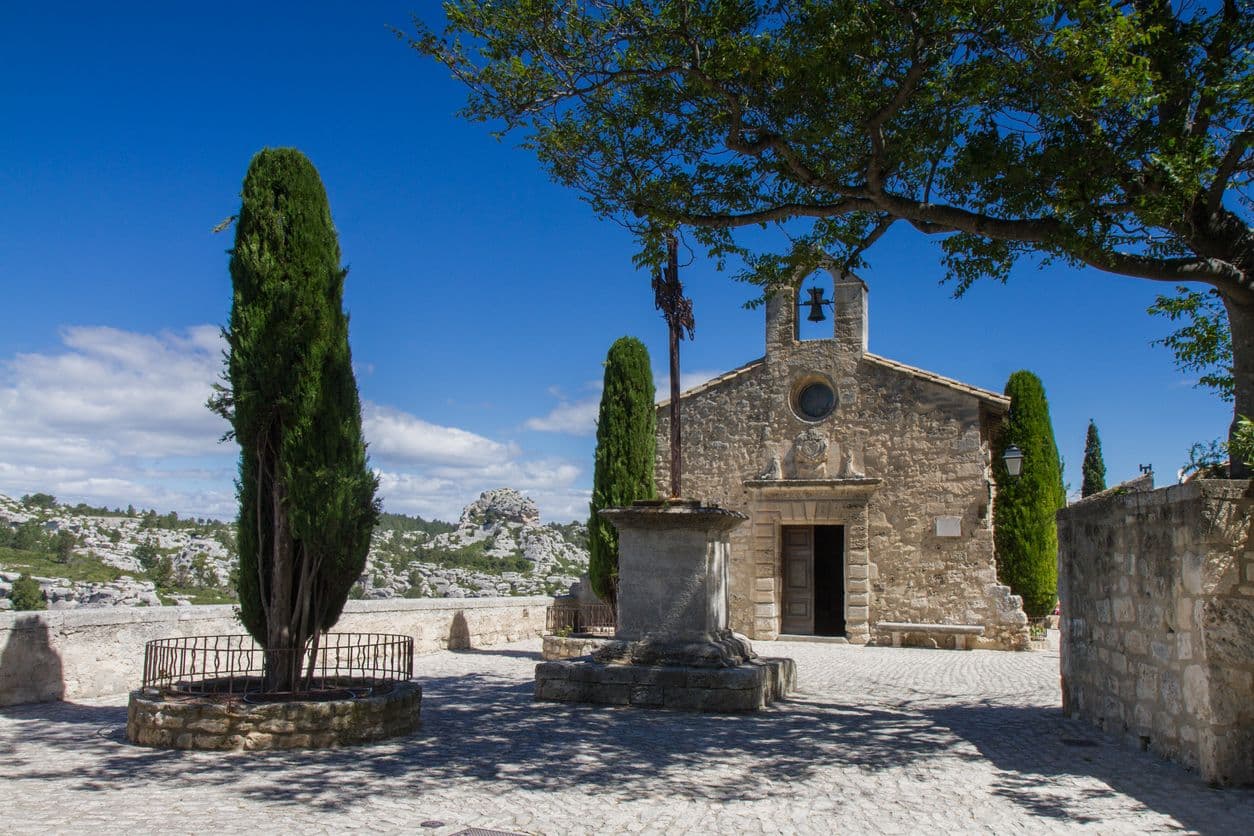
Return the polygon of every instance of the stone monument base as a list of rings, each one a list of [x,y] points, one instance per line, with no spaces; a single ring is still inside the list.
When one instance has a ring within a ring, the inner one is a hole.
[[[593,651],[589,658],[540,663],[536,670],[535,699],[543,701],[578,702],[714,712],[743,712],[757,710],[786,696],[796,685],[795,665],[790,658],[758,658],[745,638],[723,629],[705,641],[678,641],[649,637],[639,640],[611,640]]]
[[[606,705],[622,705],[719,713],[754,711],[785,697],[796,685],[794,660],[786,658],[755,658],[733,667],[703,667],[671,665],[606,664],[590,659],[543,662],[536,667],[535,699],[540,701],[579,702]]]
[[[582,659],[546,661],[536,667],[535,700],[678,709],[708,712],[752,712],[784,697],[795,685],[795,667],[791,659],[759,659],[747,639],[728,630],[728,532],[745,521],[745,515],[692,501],[641,501],[628,508],[604,509],[598,513],[617,528],[619,540],[619,570],[615,636]]]

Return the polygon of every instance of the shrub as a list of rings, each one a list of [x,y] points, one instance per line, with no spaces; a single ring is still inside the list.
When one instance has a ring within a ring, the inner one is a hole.
[[[42,610],[47,608],[47,600],[38,582],[33,579],[29,573],[22,573],[17,580],[13,582],[10,596],[14,609],[19,611]]]

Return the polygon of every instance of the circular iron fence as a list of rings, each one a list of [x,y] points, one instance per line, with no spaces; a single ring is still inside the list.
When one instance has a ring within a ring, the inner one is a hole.
[[[224,695],[245,698],[265,694],[265,662],[267,651],[247,635],[215,635],[160,639],[146,642],[142,688],[193,695]],[[328,633],[320,636],[317,645],[294,651],[280,649],[271,653],[299,653],[302,658],[302,692],[315,695],[319,692],[350,695],[368,693],[380,685],[412,679],[413,639],[404,635],[369,633]]]

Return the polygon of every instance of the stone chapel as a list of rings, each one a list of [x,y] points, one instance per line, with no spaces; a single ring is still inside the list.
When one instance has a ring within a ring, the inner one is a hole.
[[[852,274],[833,274],[831,338],[799,340],[800,287],[775,293],[766,301],[766,355],[681,394],[683,494],[744,513],[749,519],[732,533],[728,583],[731,628],[755,640],[789,637],[845,637],[850,643],[1025,649],[1029,639],[1020,600],[996,580],[992,523],[991,437],[1009,409],[1007,397],[884,358],[868,352],[867,286]],[[656,478],[661,496],[669,486],[669,411],[665,402],[658,407]]]

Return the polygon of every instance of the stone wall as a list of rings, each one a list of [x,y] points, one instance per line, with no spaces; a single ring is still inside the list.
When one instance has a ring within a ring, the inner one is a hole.
[[[731,628],[757,639],[775,639],[780,629],[781,585],[780,530],[783,525],[844,525],[846,632],[851,643],[871,641],[876,621],[979,624],[986,628],[976,647],[1027,648],[1028,637],[1020,600],[997,582],[993,546],[989,468],[990,436],[1008,406],[1005,398],[866,353],[866,290],[859,279],[836,281],[837,308],[831,339],[795,340],[795,307],[789,294],[778,294],[767,303],[766,356],[686,393],[682,398],[684,494],[745,513],[751,520],[731,535]],[[805,382],[825,380],[837,394],[837,408],[820,421],[802,420],[790,398]],[[663,494],[669,489],[669,413],[665,403],[658,410],[657,482]],[[806,433],[818,439],[819,461],[797,462],[798,451]],[[949,528],[942,537],[937,525],[943,517]]]
[[[1065,711],[1198,770],[1209,781],[1221,784],[1254,784],[1254,546],[1249,540],[1253,500],[1249,481],[1201,480],[1154,491],[1129,491],[1125,486],[1088,498],[1059,512],[1062,679]]]
[[[244,633],[230,606],[176,607],[85,609],[28,613],[0,613],[0,705],[63,699],[78,699],[124,693],[141,685],[144,644],[152,639],[182,636]],[[397,633],[412,636],[416,655],[442,650],[487,646],[544,635],[545,611],[553,599],[545,597],[460,599],[392,599],[348,602],[335,631]]]

